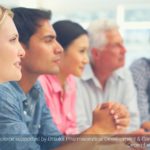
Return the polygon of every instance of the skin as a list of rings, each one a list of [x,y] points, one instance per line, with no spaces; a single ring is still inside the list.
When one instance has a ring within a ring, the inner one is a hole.
[[[75,76],[80,77],[82,74],[85,64],[87,64],[89,60],[88,61],[87,51],[89,47],[89,40],[87,35],[81,35],[81,36],[74,40],[65,50],[63,55],[61,59],[60,65],[60,71],[57,75],[58,78],[63,89],[65,89],[65,82],[67,77],[71,74]],[[129,124],[130,119],[129,114],[127,110],[123,105],[116,103],[104,103],[106,104],[102,104],[101,108],[96,108],[94,112],[96,111],[98,113],[94,113],[93,116],[93,121],[94,127],[97,131],[101,129],[99,129],[99,124],[101,124],[101,128],[102,128],[100,132],[109,131],[109,133],[114,130],[118,131],[116,132],[124,131],[124,130]],[[112,40],[110,40],[117,43],[120,39],[121,42],[121,37],[118,35],[117,34],[118,39],[114,38],[117,40],[115,41],[113,41],[113,37],[109,35],[111,38]],[[99,117],[94,117],[95,116],[104,116],[99,118],[101,118],[100,120],[97,118]],[[108,111],[108,108],[110,113],[106,112]],[[108,119],[107,121],[106,121],[105,117],[106,118]],[[106,127],[106,123],[108,121],[109,123],[108,122]],[[98,124],[98,119],[100,122]],[[105,122],[103,121],[101,120],[105,120]],[[96,131],[91,131],[94,132]]]
[[[55,74],[59,72],[59,68],[60,58],[63,51],[63,49],[60,45],[56,40],[56,34],[52,26],[49,22],[49,20],[42,20],[39,22],[40,26],[37,30],[35,34],[32,35],[29,41],[28,46],[22,44],[25,50],[26,50],[26,54],[24,58],[22,60],[22,74],[23,74],[22,78],[19,83],[25,92],[27,92],[30,90],[37,79],[39,75],[44,74]]]
[[[59,63],[60,63],[63,50],[62,48],[56,40],[56,34],[53,28],[49,22],[49,20],[42,20],[38,23],[40,23],[40,27],[37,29],[36,33],[32,35],[27,46],[23,44],[22,45],[26,51],[26,55],[25,56],[22,60],[22,77],[19,83],[25,93],[28,93],[37,79],[39,75],[46,74],[57,74],[59,71]],[[94,133],[92,134],[103,133],[107,133],[111,130],[110,129],[105,129],[104,132],[102,127],[101,129],[101,125],[103,121],[104,123],[103,119],[98,120],[94,119],[93,123],[95,123],[90,128],[82,134],[88,134]],[[108,121],[111,127],[111,124],[114,128],[114,122],[111,115],[109,114],[107,109],[106,109],[101,112],[101,109],[99,109],[93,114],[93,118],[97,118],[96,115],[97,117],[98,112],[108,118]],[[112,133],[116,131],[115,127],[113,131],[112,129],[111,131]]]
[[[47,73],[51,74],[55,74],[59,72],[59,68],[60,58],[62,54],[63,50],[62,48],[56,40],[56,36],[55,32],[53,28],[49,22],[49,20],[42,20],[38,23],[40,23],[40,27],[37,29],[36,33],[32,35],[27,46],[23,44],[22,45],[26,51],[26,55],[25,56],[22,60],[22,77],[20,81],[19,80],[19,84],[22,88],[25,93],[28,93],[37,79],[39,75]],[[101,133],[103,129],[100,128],[101,124],[103,120],[101,120],[96,123],[96,119],[93,123],[97,125],[94,125],[86,131],[84,132],[87,133]],[[107,113],[102,112],[107,115],[106,116],[106,117],[111,118],[113,117]],[[112,120],[112,123],[110,118],[109,123],[110,123],[114,126],[114,122]],[[101,113],[98,109],[96,115],[99,111]]]
[[[123,40],[118,30],[114,29],[106,32],[105,33],[106,38],[107,40],[107,44],[102,47],[98,48],[93,48],[92,51],[93,62],[92,67],[95,75],[101,84],[104,90],[107,81],[110,76],[112,75],[113,71],[125,65],[125,56],[126,50],[123,44]],[[128,114],[127,108],[126,108],[122,105],[117,103],[113,105],[112,110],[115,112],[117,112],[117,114],[113,116],[115,120],[115,121],[119,126],[119,128],[125,128],[129,125],[130,119],[129,112]],[[106,61],[107,60],[109,61]]]
[[[119,32],[119,31],[114,29],[114,30],[107,31],[105,34],[107,39],[107,44],[102,47],[98,49],[99,48],[93,48],[92,51],[92,56],[94,61],[93,62],[93,70],[96,76],[104,88],[108,78],[112,75],[113,71],[123,66],[124,66],[125,62],[125,56],[126,50],[123,44],[123,40]],[[105,61],[108,60],[110,61]]]
[[[67,77],[71,74],[75,76],[80,77],[82,74],[85,66],[89,61],[88,57],[87,52],[89,45],[89,40],[87,35],[85,34],[84,34],[80,36],[73,41],[71,43],[65,50],[61,59],[59,67],[60,67],[60,71],[57,76],[60,81],[60,82],[62,86],[63,87],[65,83]]]
[[[25,54],[25,53],[18,40],[18,33],[13,21],[11,17],[7,15],[4,21],[0,26],[0,44],[1,42],[0,51],[0,67],[1,71],[0,76],[0,83],[12,80],[20,80],[21,76],[22,76],[21,71],[21,64],[20,66],[21,59]]]
[[[108,44],[106,46],[104,51],[103,51],[104,53],[102,54],[103,60],[108,58],[109,59],[109,63],[107,64],[106,65],[112,69],[112,71],[113,71],[125,65],[125,56],[126,50],[123,44],[123,40],[118,30],[113,30],[111,31],[106,33],[106,36],[108,40]],[[104,64],[106,63],[102,63]]]

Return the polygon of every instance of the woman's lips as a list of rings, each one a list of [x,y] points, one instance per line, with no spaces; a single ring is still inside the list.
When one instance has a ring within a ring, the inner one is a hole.
[[[21,71],[21,62],[19,61],[14,64],[16,68],[20,69]]]

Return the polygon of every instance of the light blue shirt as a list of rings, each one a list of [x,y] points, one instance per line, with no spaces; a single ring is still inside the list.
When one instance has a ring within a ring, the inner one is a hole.
[[[54,140],[54,138],[61,137],[63,137],[62,136],[55,125],[48,109],[46,105],[42,89],[39,83],[37,81],[35,84],[29,92],[28,94],[25,94],[21,88],[17,83],[18,82],[9,82],[4,84],[0,84],[0,140],[1,138],[0,145],[0,150],[49,150],[52,148],[56,147],[61,143],[57,140]]]
[[[108,80],[106,84],[105,89],[102,89],[102,87],[98,80],[95,76],[90,65],[87,65],[81,79],[77,79],[77,104],[76,102],[77,119],[78,127],[80,132],[86,129],[91,126],[92,120],[92,113],[95,108],[97,104],[105,102],[112,101],[118,102],[123,104],[127,107],[130,114],[131,120],[129,130],[135,130],[139,127],[140,123],[139,116],[139,111],[137,105],[137,96],[135,88],[133,82],[131,74],[128,69],[122,68],[114,72],[110,78]]]

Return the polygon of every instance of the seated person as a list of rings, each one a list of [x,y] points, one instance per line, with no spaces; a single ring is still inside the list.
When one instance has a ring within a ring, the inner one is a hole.
[[[144,58],[140,58],[132,63],[130,68],[133,76],[135,86],[137,90],[138,104],[139,110],[140,112],[141,126],[147,129],[149,128],[150,130],[150,124],[145,122],[150,121],[150,59]]]
[[[1,141],[0,144],[0,150],[22,150],[20,149],[28,150],[48,150],[57,146],[61,144],[59,140],[47,140],[56,137],[64,138],[58,130],[54,122],[53,121],[48,108],[47,108],[45,103],[44,94],[40,85],[37,79],[40,75],[45,74],[55,74],[59,72],[59,68],[58,63],[62,54],[63,50],[59,43],[56,40],[56,34],[52,26],[49,21],[51,15],[50,11],[46,11],[38,9],[22,8],[13,8],[14,15],[13,19],[19,33],[19,40],[21,44],[25,50],[26,54],[22,59],[22,79],[18,82],[8,82],[0,85],[0,136],[3,138],[9,138],[13,140]],[[123,112],[116,110],[113,104],[108,104],[100,106],[101,108],[98,107],[95,111],[93,115],[93,125],[81,134],[116,133],[116,127],[117,123],[114,122],[114,115],[117,115],[122,118],[122,115],[125,119],[129,119],[128,113],[124,111]],[[114,111],[113,116],[109,113]],[[108,119],[104,120],[103,116]],[[109,126],[104,125],[109,123]],[[123,109],[119,106],[120,110]]]
[[[80,79],[77,79],[77,102],[76,106],[77,116],[78,127],[81,132],[90,126],[91,126],[92,122],[92,112],[97,104],[105,102],[114,101],[123,104],[128,110],[130,114],[131,121],[129,126],[128,131],[133,131],[139,128],[140,123],[139,118],[139,112],[137,104],[137,96],[136,90],[134,86],[132,77],[130,71],[124,68],[126,50],[123,44],[123,40],[119,32],[118,27],[116,24],[108,20],[96,20],[91,23],[88,29],[90,42],[89,54],[90,58],[90,64],[86,65],[84,72]]]
[[[64,49],[64,51],[63,55],[59,64],[60,72],[56,75],[42,75],[39,79],[43,88],[45,94],[46,100],[47,105],[58,128],[62,134],[75,134],[79,133],[77,126],[76,117],[76,113],[75,109],[76,103],[76,83],[74,77],[74,76],[79,77],[80,77],[83,71],[84,67],[88,62],[88,58],[87,51],[89,47],[89,41],[87,31],[84,29],[78,24],[74,22],[67,20],[60,20],[62,21],[57,21],[53,26],[55,30],[57,35],[57,39]],[[92,116],[92,111],[91,114]]]
[[[13,80],[19,80],[21,77],[21,71],[20,62],[21,57],[23,57],[25,53],[18,40],[18,32],[16,28],[12,19],[13,15],[12,11],[0,5],[0,70],[1,68],[0,75],[0,83]]]
[[[76,125],[77,125],[76,120],[75,104],[76,102],[76,85],[74,77],[75,76],[79,77],[82,73],[85,65],[86,64],[88,63],[88,59],[87,50],[89,46],[89,41],[87,31],[84,29],[78,24],[74,22],[67,20],[63,20],[61,21],[55,22],[53,26],[57,35],[57,39],[64,49],[64,51],[63,55],[59,64],[60,72],[56,75],[43,75],[39,78],[45,94],[46,100],[47,105],[51,112],[53,119],[61,133],[66,134],[76,134],[78,133]]]

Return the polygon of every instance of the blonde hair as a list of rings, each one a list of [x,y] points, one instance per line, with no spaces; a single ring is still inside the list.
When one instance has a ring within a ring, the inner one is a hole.
[[[1,5],[0,6],[0,25],[3,23],[7,15],[8,16],[9,16],[13,18],[13,12],[9,9],[6,8]]]

